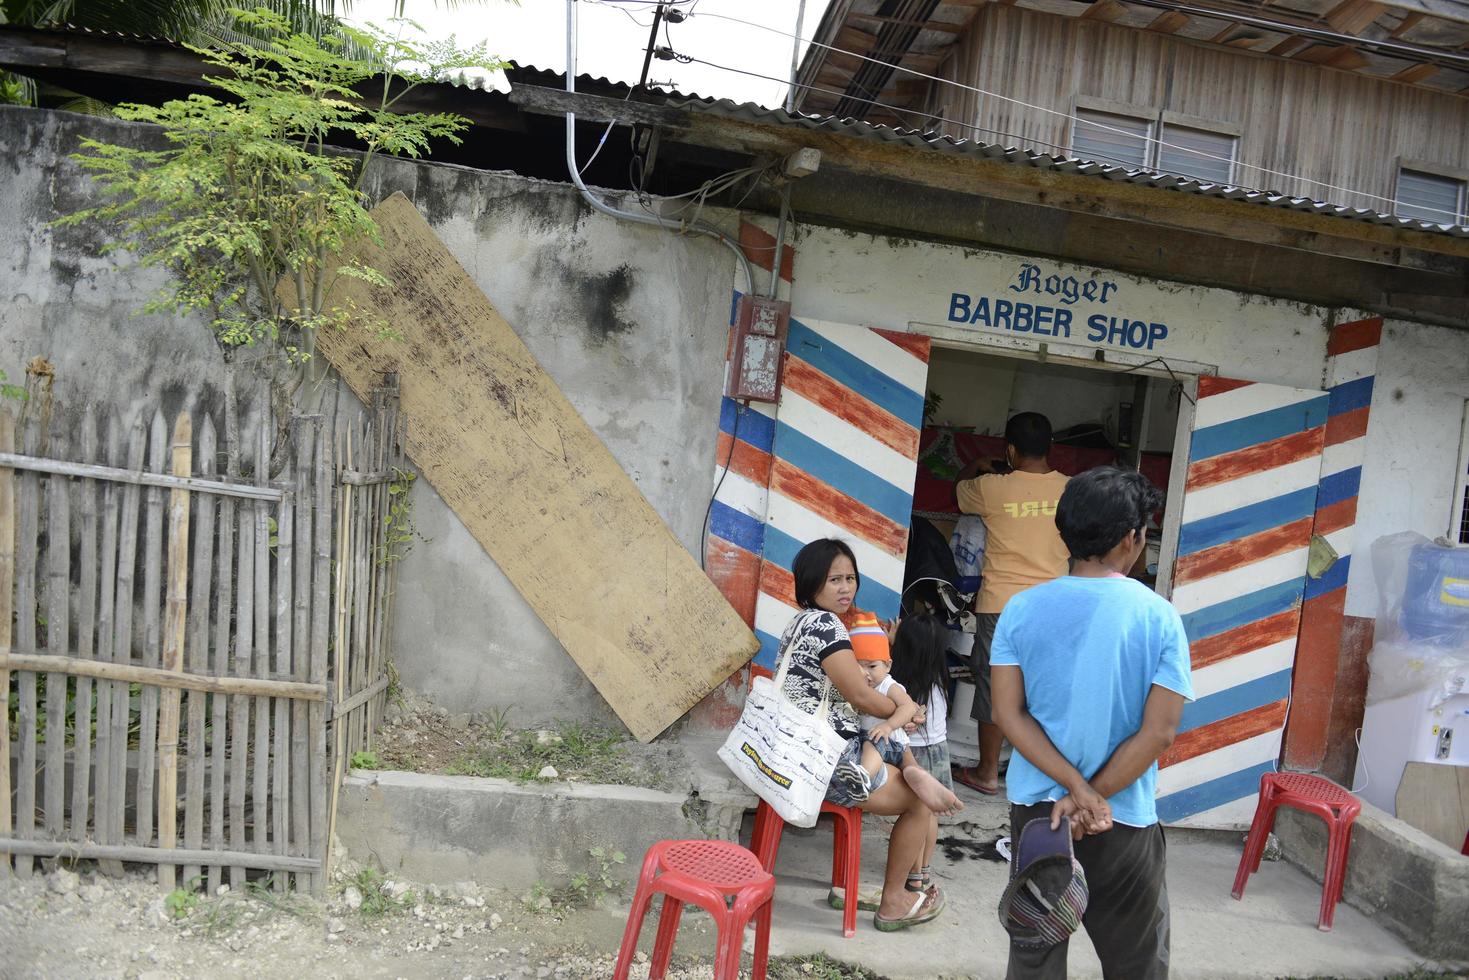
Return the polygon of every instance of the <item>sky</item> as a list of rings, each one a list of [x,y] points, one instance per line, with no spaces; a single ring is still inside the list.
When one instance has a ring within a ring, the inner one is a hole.
[[[780,80],[751,77],[701,64],[654,60],[649,71],[650,82],[669,82],[685,93],[779,107],[786,97],[793,42],[790,37],[720,18],[729,16],[795,34],[799,0],[694,0],[688,20],[659,31],[659,45],[669,43],[678,53]],[[438,40],[453,35],[463,47],[485,40],[491,54],[523,66],[561,71],[565,70],[566,16],[564,0],[483,0],[456,3],[453,10],[442,0],[407,0],[406,15],[422,26],[425,37]],[[632,83],[638,81],[655,4],[636,0],[580,0],[578,4],[578,73]],[[394,0],[353,0],[345,19],[386,25],[395,8]],[[807,0],[802,35],[811,37],[829,0]]]

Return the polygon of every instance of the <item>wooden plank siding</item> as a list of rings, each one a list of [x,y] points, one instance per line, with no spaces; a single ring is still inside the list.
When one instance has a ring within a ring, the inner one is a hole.
[[[1361,192],[1351,193],[1303,180],[1293,180],[1237,165],[1235,180],[1242,185],[1388,212],[1400,158],[1457,169],[1469,168],[1469,104],[1463,97],[1253,53],[1216,48],[1156,31],[1143,31],[992,3],[982,9],[937,74],[1008,98],[1069,114],[1080,97],[1173,113],[1226,124],[1239,129],[1238,163],[1262,167]],[[951,136],[1057,153],[1070,147],[1071,121],[1060,115],[934,82],[925,111],[973,126],[938,122],[939,130]]]

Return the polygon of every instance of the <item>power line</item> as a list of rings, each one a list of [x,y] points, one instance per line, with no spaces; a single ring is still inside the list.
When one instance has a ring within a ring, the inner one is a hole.
[[[734,16],[706,11],[698,15],[739,23],[798,41],[804,41],[819,48],[853,57],[907,74],[1066,119],[1073,123],[1083,122],[1090,126],[1200,157],[1228,163],[1261,173],[1393,204],[1397,203],[1394,199],[1380,195],[1235,160],[1231,158],[1175,144],[1149,136],[1138,137],[1136,133],[1088,120],[1081,120],[1074,114],[1031,103],[974,86],[895,64],[784,31],[778,28]],[[1459,224],[1460,215],[1440,208],[1423,207],[1419,210],[1448,215],[1453,219],[1446,224]],[[971,129],[982,129],[971,124],[945,119],[941,121]],[[1055,144],[1023,137],[1026,141],[1055,148]],[[863,99],[875,105],[892,110],[896,108],[876,101]],[[713,67],[736,71],[740,70],[700,61]],[[776,81],[780,80],[750,72],[740,72]],[[608,3],[612,0],[585,0],[590,3]]]

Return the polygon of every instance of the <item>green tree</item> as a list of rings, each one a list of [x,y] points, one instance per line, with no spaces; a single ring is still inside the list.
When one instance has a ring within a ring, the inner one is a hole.
[[[232,12],[244,30],[267,41],[231,41],[214,50],[191,46],[213,72],[206,79],[226,97],[196,94],[158,106],[123,104],[115,109],[120,118],[159,126],[162,140],[141,147],[85,138],[75,160],[98,181],[103,203],[60,218],[57,225],[104,224],[118,233],[107,249],[135,253],[143,265],[166,269],[169,284],[142,308],[146,313],[205,314],[226,354],[248,347],[272,385],[278,418],[287,419],[304,382],[325,376],[312,359],[316,330],[350,328],[390,332],[389,326],[359,309],[331,301],[333,282],[345,275],[385,288],[389,281],[375,268],[336,258],[358,243],[378,240],[361,184],[366,169],[378,153],[421,158],[436,138],[457,142],[468,121],[451,113],[400,113],[395,106],[414,86],[451,72],[502,67],[481,45],[466,51],[449,41],[422,44],[376,29],[339,28],[365,56],[347,53],[342,39],[299,32],[279,13],[262,8]],[[358,154],[332,148],[333,141],[363,148]]]

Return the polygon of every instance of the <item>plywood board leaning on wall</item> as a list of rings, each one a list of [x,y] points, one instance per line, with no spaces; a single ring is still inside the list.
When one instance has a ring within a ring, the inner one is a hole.
[[[342,276],[332,301],[352,301],[391,323],[403,339],[386,341],[363,332],[320,331],[317,348],[364,401],[388,370],[400,373],[407,452],[423,474],[469,529],[637,738],[648,742],[749,660],[758,647],[756,639],[510,327],[405,196],[396,193],[373,210],[384,246],[364,248],[357,257],[386,274],[395,286],[376,290]]]

